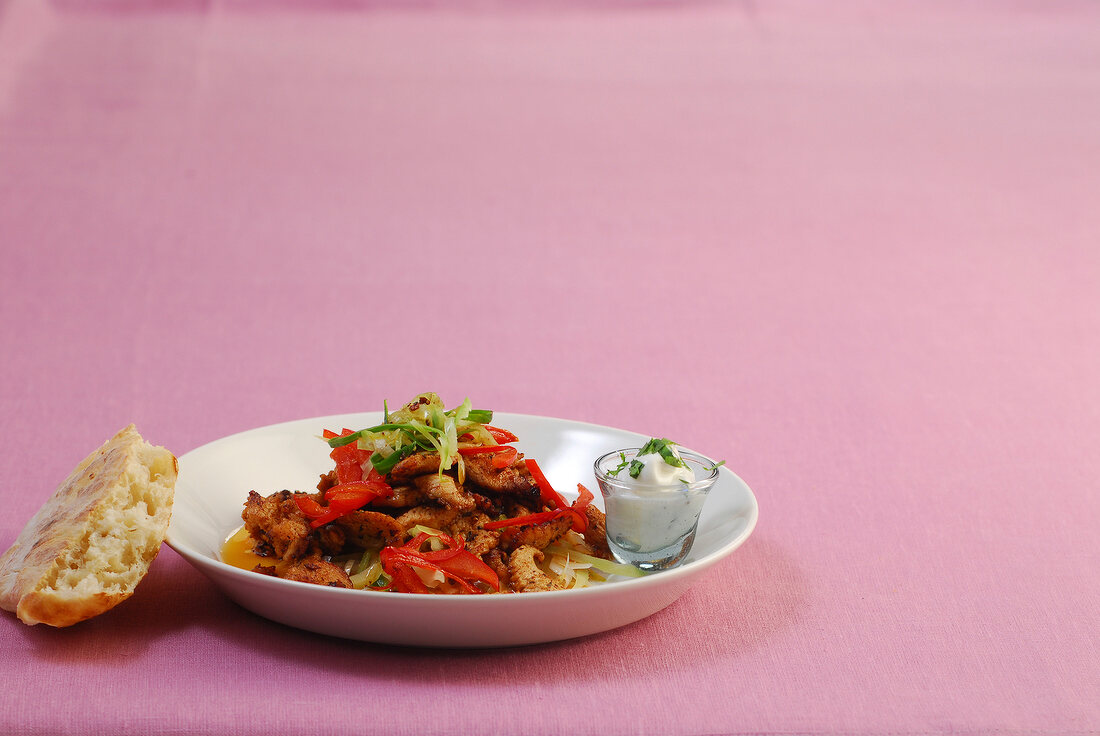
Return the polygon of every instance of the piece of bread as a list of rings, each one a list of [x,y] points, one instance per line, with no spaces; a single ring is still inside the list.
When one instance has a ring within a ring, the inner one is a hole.
[[[15,612],[25,624],[43,623],[58,627],[69,626],[104,612],[130,596],[156,556],[165,537],[170,519],[178,462],[169,450],[146,443],[131,424],[82,461],[24,528],[15,542],[0,558],[0,608]]]

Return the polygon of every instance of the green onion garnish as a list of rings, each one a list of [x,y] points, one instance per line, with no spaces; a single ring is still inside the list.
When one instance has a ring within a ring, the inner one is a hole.
[[[471,409],[465,418],[469,421],[486,424],[492,421],[493,415],[493,411],[491,410]]]
[[[329,446],[334,448],[343,446],[359,439],[365,434],[367,434],[389,430],[404,430],[411,433],[420,433],[428,437],[428,433],[439,435],[443,434],[443,430],[429,425],[414,423],[385,423],[369,428],[360,430],[345,436],[331,438],[327,440]]]
[[[383,456],[380,452],[375,452],[370,459],[371,464],[379,474],[385,475],[389,473],[398,462],[414,453],[420,448],[414,444],[409,444],[391,453],[387,456]]]
[[[344,436],[334,437],[326,440],[330,447],[335,448],[347,445],[359,439],[366,430],[361,430]]]

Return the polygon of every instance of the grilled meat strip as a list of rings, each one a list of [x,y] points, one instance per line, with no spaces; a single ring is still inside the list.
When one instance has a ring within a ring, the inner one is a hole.
[[[530,546],[540,550],[548,546],[560,538],[569,531],[573,523],[573,518],[570,514],[559,518],[537,524],[507,527],[501,530],[500,545],[507,550],[514,550],[523,546]]]
[[[283,560],[296,560],[305,556],[313,545],[309,520],[302,513],[293,499],[296,494],[283,490],[265,497],[251,490],[242,514],[246,529],[270,556]]]
[[[564,585],[548,576],[536,564],[544,559],[543,552],[531,546],[522,546],[511,553],[508,562],[508,570],[511,586],[517,593],[559,590],[564,589]]]
[[[469,511],[475,508],[476,502],[473,496],[465,491],[448,475],[441,475],[437,473],[433,473],[415,477],[413,481],[415,488],[427,497],[435,500],[447,507],[457,509],[461,511]]]
[[[504,468],[493,468],[491,454],[480,454],[463,457],[467,481],[479,487],[496,493],[516,496],[521,502],[535,507],[539,506],[539,491],[537,483],[525,465],[522,454],[510,465]]]
[[[440,458],[438,453],[428,452],[417,452],[399,461],[391,470],[388,477],[391,486],[402,484],[407,484],[416,477],[430,473],[437,473],[440,466]]]
[[[279,576],[285,579],[333,587],[348,588],[354,587],[350,578],[343,568],[331,562],[325,560],[318,554],[313,554],[291,564],[281,571]]]
[[[585,509],[585,514],[587,518],[587,528],[583,535],[586,542],[598,556],[609,560],[614,559],[608,546],[606,534],[606,518],[604,512],[594,505],[590,504]]]

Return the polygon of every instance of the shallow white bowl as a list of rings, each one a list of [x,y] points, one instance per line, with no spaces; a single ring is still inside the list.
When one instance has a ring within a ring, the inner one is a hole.
[[[340,637],[381,643],[433,647],[501,647],[562,640],[610,630],[645,618],[674,602],[712,566],[733,552],[751,533],[759,516],[756,499],[746,484],[726,467],[720,468],[720,476],[705,505],[692,552],[680,567],[641,578],[617,579],[585,589],[523,594],[467,596],[428,596],[340,589],[283,580],[231,567],[218,559],[223,541],[241,522],[241,512],[249,489],[265,494],[284,489],[313,491],[320,475],[332,468],[328,446],[319,438],[323,429],[362,428],[382,422],[381,412],[304,419],[255,429],[214,441],[181,456],[172,518],[167,543],[214,582],[231,600],[262,616],[297,628]],[[575,421],[497,412],[493,424],[511,430],[520,438],[516,445],[527,457],[536,459],[552,485],[570,499],[579,482],[593,490],[602,508],[592,466],[596,458],[611,450],[639,446],[649,439],[635,433]]]

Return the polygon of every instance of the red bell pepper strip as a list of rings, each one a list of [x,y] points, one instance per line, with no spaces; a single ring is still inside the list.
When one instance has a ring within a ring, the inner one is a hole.
[[[303,514],[310,518],[317,518],[327,513],[326,509],[319,504],[315,499],[310,496],[302,494],[298,494],[292,497]]]
[[[492,435],[497,442],[503,444],[503,443],[514,442],[518,440],[518,437],[511,432],[507,430],[487,425],[483,425],[486,430]]]
[[[421,532],[414,538],[405,544],[402,548],[416,552],[418,554],[427,554],[420,552],[420,548],[426,540],[433,538],[438,538],[446,545],[447,549],[439,552],[451,550],[457,551],[463,549],[465,545],[465,541],[461,539],[456,539],[444,533],[432,534],[425,532]]]
[[[347,513],[350,509],[344,509],[339,506],[322,507],[314,498],[303,494],[293,496],[295,502],[304,515],[311,519],[310,528],[317,528],[334,520]]]
[[[578,498],[572,505],[573,508],[583,513],[584,509],[594,500],[594,494],[582,484],[578,483]]]
[[[498,445],[494,446],[482,446],[459,448],[459,454],[466,456],[489,453],[495,453],[492,462],[493,467],[498,469],[508,467],[515,461],[519,454],[517,449],[513,447],[505,445]]]
[[[368,496],[359,506],[363,505],[378,497],[392,495],[394,489],[386,483],[370,480],[345,483],[335,486],[326,491],[326,500],[335,495],[341,495],[345,496],[355,494]]]
[[[325,492],[325,498],[328,502],[328,508],[340,511],[344,513],[359,509],[379,496],[375,493],[359,486],[366,485],[362,482],[358,482],[335,487]]]
[[[413,567],[418,567],[442,573],[448,575],[447,571],[440,565],[425,559],[422,554],[402,547],[391,547],[382,548],[380,554],[381,564],[388,574],[392,570],[396,572],[399,565]],[[451,574],[450,577],[468,592],[476,594],[480,591],[462,577]],[[392,573],[390,578],[395,577]]]
[[[389,587],[403,593],[426,594],[430,594],[431,590],[427,587],[413,568],[405,564],[395,563],[390,570],[386,570],[392,579]]]
[[[572,529],[581,533],[587,530],[587,518],[584,514],[584,510],[595,497],[583,484],[578,484],[579,497],[572,505],[557,509],[485,523],[482,527],[489,530],[521,525],[531,525],[549,522],[568,514],[572,516],[574,521]]]
[[[415,550],[419,550],[419,547],[428,539],[433,536],[421,531],[417,536],[402,546],[407,549]]]
[[[354,431],[344,427],[340,434],[328,429],[323,429],[323,439],[328,440],[338,437],[344,437],[354,433]]]
[[[384,484],[380,485],[371,481],[360,481],[333,487],[327,490],[324,497],[328,502],[328,506],[322,506],[311,496],[300,494],[294,496],[295,502],[304,515],[311,519],[311,528],[317,528],[360,508],[386,492],[392,493],[392,488]]]
[[[410,550],[431,562],[442,565],[442,563],[459,555],[465,551],[465,540],[461,538],[455,538],[441,532],[437,534],[429,534],[422,531],[417,537],[404,545],[403,549]],[[444,549],[421,552],[420,548],[424,542],[432,538],[436,538],[440,540],[446,545]]]
[[[378,487],[388,489],[385,493],[379,493],[379,495],[388,496],[392,495],[393,491],[392,487],[385,481],[385,477],[375,468],[372,466],[367,476],[366,481],[372,483],[378,484]]]
[[[421,567],[435,571],[443,572],[437,565],[425,559],[419,552],[403,547],[396,547],[391,546],[383,548],[380,552],[380,559],[383,567],[397,563],[401,563]]]
[[[492,462],[494,468],[500,469],[508,467],[515,462],[519,454],[517,449],[509,446],[502,451],[494,455]]]
[[[310,526],[315,529],[331,522],[347,514],[348,510],[335,509],[330,507],[326,513],[310,521]]]
[[[445,574],[459,581],[476,581],[484,583],[493,589],[499,591],[500,583],[497,573],[482,560],[468,550],[461,549],[445,559],[438,559],[437,563]],[[423,556],[430,558],[439,553],[427,553]]]
[[[578,484],[580,496],[575,503],[571,505],[567,504],[564,498],[551,486],[535,460],[528,458],[524,461],[540,489],[540,496],[544,503],[552,508],[563,510],[571,514],[574,518],[572,529],[580,534],[587,530],[587,518],[583,510],[591,501],[593,497],[590,491]]]
[[[579,533],[583,533],[587,527],[587,519],[582,510],[588,504],[587,500],[583,505],[578,507],[570,506],[560,494],[551,486],[535,460],[527,458],[524,462],[539,486],[542,501],[553,508],[564,510],[572,514],[574,518],[572,529]]]
[[[466,456],[489,453],[499,452],[505,449],[515,449],[508,446],[494,445],[490,445],[486,446],[480,446],[464,447],[458,448],[459,454]]]
[[[362,464],[369,459],[372,453],[359,449],[356,441],[333,449],[330,453],[330,457],[336,464],[337,479],[340,484],[354,482],[363,480],[362,471]],[[326,439],[353,434],[352,430],[346,428],[338,435],[330,430],[324,430],[322,436]]]
[[[555,491],[541,470],[536,461],[530,458],[526,458],[524,462],[527,468],[535,480],[540,490],[541,500],[552,508],[556,508],[561,509],[566,508],[567,504],[562,496]]]
[[[578,497],[568,509],[574,516],[573,530],[582,534],[587,531],[588,519],[585,510],[590,504],[594,497],[593,493],[582,484],[578,483]]]
[[[481,582],[496,590],[500,589],[499,576],[478,557],[464,548],[464,541],[445,534],[431,535],[422,532],[401,547],[385,547],[380,554],[383,567],[395,582],[397,589],[406,592],[427,592],[426,585],[424,591],[418,590],[423,584],[417,575],[417,581],[412,581],[406,573],[401,572],[402,568],[419,567],[443,573],[470,593],[481,593],[471,582]],[[421,553],[418,548],[434,535],[446,545],[445,549]]]

